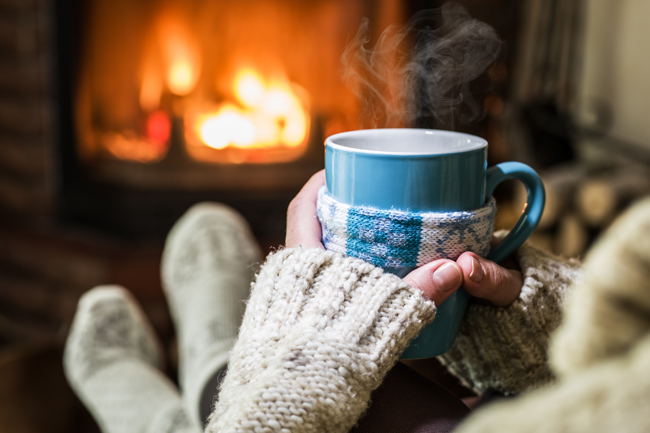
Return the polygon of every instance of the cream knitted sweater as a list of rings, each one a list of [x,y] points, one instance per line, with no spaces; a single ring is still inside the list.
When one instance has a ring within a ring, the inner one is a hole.
[[[372,392],[421,328],[434,319],[435,305],[400,279],[358,259],[316,249],[305,250],[294,248],[271,254],[255,282],[237,342],[231,354],[228,373],[222,387],[218,403],[207,426],[208,432],[255,431],[317,432],[345,432],[353,426],[367,407]],[[457,343],[445,359],[452,370],[479,390],[502,383],[501,389],[517,392],[526,387],[526,379],[538,384],[550,379],[545,357],[548,334],[559,322],[559,306],[569,279],[577,275],[577,265],[557,260],[531,247],[523,247],[519,253],[526,279],[526,285],[519,300],[505,310],[476,305],[471,307]],[[507,353],[523,355],[516,371],[511,372],[512,358]],[[501,352],[499,340],[506,341],[510,352]],[[545,308],[537,311],[543,297],[548,297]],[[476,348],[482,339],[487,339],[482,351]],[[494,336],[489,335],[490,324],[494,324]]]
[[[220,391],[218,403],[208,422],[207,432],[344,432],[351,428],[367,407],[371,391],[378,387],[385,375],[422,327],[433,320],[436,306],[400,279],[358,259],[316,249],[306,250],[297,248],[284,250],[270,256],[261,271],[253,288],[237,341],[231,353],[227,375]]]
[[[637,380],[650,359],[648,336],[650,304],[650,201],[644,203],[617,225],[586,262],[584,278],[576,261],[564,261],[525,245],[516,254],[524,276],[524,286],[518,300],[504,309],[476,303],[469,307],[454,347],[441,358],[450,370],[479,391],[494,387],[506,393],[520,393],[549,384],[555,376],[547,362],[550,336],[565,316],[562,329],[552,345],[554,371],[560,382],[523,399],[484,410],[464,424],[462,432],[571,431],[650,431],[650,422],[642,423],[639,396],[650,402],[650,380]],[[370,395],[420,329],[435,318],[435,306],[402,280],[362,261],[326,251],[295,248],[272,253],[255,281],[237,342],[231,354],[229,370],[206,430],[212,432],[347,432],[368,406]],[[567,307],[562,307],[571,285],[579,281]],[[627,417],[636,429],[612,427],[626,422]],[[596,422],[615,413],[610,422]]]
[[[650,431],[650,417],[647,409],[650,404],[650,295],[650,199],[645,199],[630,210],[613,225],[587,256],[583,267],[584,275],[574,286],[563,309],[564,318],[560,327],[551,340],[549,360],[558,379],[553,385],[526,395],[513,401],[494,405],[479,411],[460,427],[459,433],[522,432],[540,433],[545,432],[633,433]]]

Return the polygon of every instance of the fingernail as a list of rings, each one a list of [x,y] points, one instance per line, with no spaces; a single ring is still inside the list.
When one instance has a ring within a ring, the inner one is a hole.
[[[436,286],[440,291],[445,292],[453,290],[459,287],[461,282],[462,276],[456,265],[452,263],[447,263],[436,270],[433,274],[433,281]]]
[[[471,281],[476,283],[480,283],[483,278],[483,272],[482,268],[480,264],[476,258],[472,257],[471,260],[471,270],[469,275],[468,276]]]

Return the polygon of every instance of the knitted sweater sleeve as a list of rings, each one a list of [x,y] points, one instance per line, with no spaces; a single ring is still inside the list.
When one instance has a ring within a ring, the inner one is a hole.
[[[650,319],[650,197],[635,205],[614,223],[592,248],[585,258],[584,273],[573,289],[563,309],[565,315],[562,325],[551,341],[550,360],[559,379],[555,384],[519,398],[497,403],[477,412],[462,426],[458,433],[560,432],[589,433],[624,432],[650,432],[650,420],[647,409],[650,402]]]
[[[519,297],[509,307],[501,308],[474,302],[468,308],[453,347],[439,358],[453,374],[480,393],[492,389],[508,394],[515,394],[547,384],[554,378],[548,364],[549,335],[559,326],[562,316],[561,308],[569,287],[581,274],[581,268],[576,260],[565,261],[535,248],[525,243],[515,254],[524,277],[524,284]]]
[[[209,432],[347,432],[366,409],[371,393],[381,382],[385,375],[421,328],[434,319],[436,309],[434,304],[423,297],[420,291],[410,287],[400,279],[358,259],[323,250],[294,248],[282,250],[268,257],[253,286],[237,342],[232,350],[227,374],[219,394],[219,399],[205,430]]]

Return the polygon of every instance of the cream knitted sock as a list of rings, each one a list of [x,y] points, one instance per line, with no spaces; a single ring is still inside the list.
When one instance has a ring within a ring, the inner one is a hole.
[[[177,389],[156,367],[160,364],[162,352],[153,332],[135,301],[127,291],[117,286],[102,286],[89,291],[81,298],[66,345],[64,356],[65,373],[72,387],[90,411],[104,433],[168,432],[179,433],[199,432],[200,428],[186,413]]]
[[[253,264],[261,260],[261,253],[245,220],[228,206],[204,203],[193,207],[176,224],[168,236],[163,256],[162,269],[163,285],[175,324],[179,343],[179,380],[188,413],[199,421],[199,401],[204,387],[213,374],[227,364],[229,351],[234,343],[245,307],[243,301],[248,296],[250,284],[254,276]]]

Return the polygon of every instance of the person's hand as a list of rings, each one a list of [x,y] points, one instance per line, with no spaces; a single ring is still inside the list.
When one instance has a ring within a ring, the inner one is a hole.
[[[438,304],[446,299],[462,286],[470,295],[487,301],[493,305],[502,307],[510,305],[519,295],[524,282],[520,270],[506,268],[470,252],[465,252],[455,261],[443,259],[426,264],[408,274],[404,279],[409,284],[422,290],[425,296]]]
[[[483,299],[495,306],[508,306],[519,296],[523,283],[522,273],[515,269],[517,265],[504,267],[470,252],[465,252],[455,261],[445,259],[437,260],[422,266],[405,276],[403,280],[410,285],[421,290],[426,298],[433,301],[438,305],[462,286],[472,296]],[[317,248],[324,249],[321,239],[321,226],[316,215],[318,189],[325,184],[325,173],[322,169],[308,181],[289,205],[287,216],[287,229],[285,245],[289,247]]]
[[[316,248],[325,249],[321,241],[321,226],[317,216],[317,205],[318,191],[325,183],[325,170],[321,170],[312,176],[289,205],[287,213],[287,224],[285,246],[289,248],[301,246],[304,248]]]

